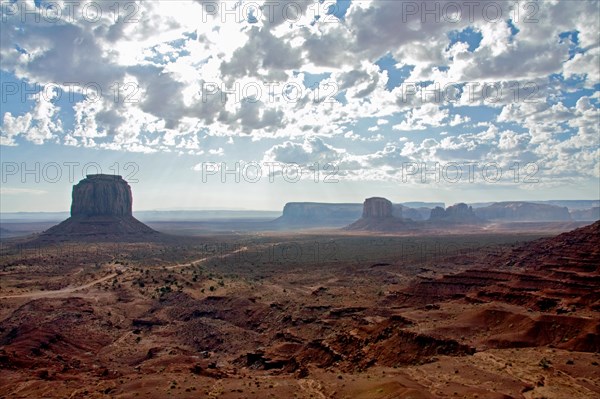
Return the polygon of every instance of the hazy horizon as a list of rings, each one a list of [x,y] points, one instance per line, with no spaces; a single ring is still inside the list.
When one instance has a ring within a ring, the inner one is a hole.
[[[507,2],[466,3],[432,2],[429,10],[415,2],[339,0],[330,2],[300,1],[234,3],[203,1],[124,3],[92,3],[95,14],[90,14],[88,6],[74,5],[69,14],[62,4],[26,1],[2,5],[0,150],[2,157],[1,212],[68,210],[72,186],[88,173],[120,174],[131,184],[135,209],[234,209],[279,210],[287,202],[362,202],[366,197],[383,196],[395,202],[424,201],[452,203],[521,200],[600,198],[600,171],[598,1],[517,3]]]
[[[273,213],[282,212],[286,203],[307,203],[330,204],[362,204],[365,200],[353,202],[335,202],[313,201],[290,201],[282,204],[280,208],[272,209],[233,208],[165,208],[143,209],[133,209],[133,213],[150,212],[258,212]],[[569,201],[578,202],[596,202],[600,201],[599,199],[592,199],[579,198],[575,199],[564,199],[522,200],[518,199],[503,201],[478,201],[468,202],[460,201],[469,205],[474,204],[484,204],[502,202],[527,202],[536,203],[559,202],[565,202]],[[29,210],[27,211],[9,211],[1,210],[0,215],[6,214],[25,213],[70,213],[70,209],[66,209],[49,211],[44,210],[36,211]],[[401,204],[418,202],[429,203],[444,203],[446,207],[452,205],[460,202],[451,203],[440,201],[420,201],[416,200],[410,201],[396,201],[387,197],[394,204]]]

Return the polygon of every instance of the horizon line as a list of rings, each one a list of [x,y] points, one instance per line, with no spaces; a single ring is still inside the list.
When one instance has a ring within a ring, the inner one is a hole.
[[[282,212],[284,208],[272,209],[259,209],[237,208],[163,208],[161,209],[149,209],[133,210],[133,213],[140,212],[209,212],[213,211],[226,212]],[[550,200],[511,200],[491,201],[457,202],[452,205],[463,203],[467,205],[489,203],[524,202],[534,203],[545,202],[570,202],[595,201],[600,202],[600,199],[554,199]],[[70,213],[70,210],[49,211],[45,210],[43,211],[0,211],[0,215],[5,214],[12,214],[19,213],[23,214],[34,213]],[[329,202],[307,201],[291,201],[284,204],[297,203],[322,204],[363,204],[360,202]],[[412,200],[414,201],[392,202],[394,204],[416,203],[420,202],[425,203],[443,203],[446,207],[446,201],[422,201]]]

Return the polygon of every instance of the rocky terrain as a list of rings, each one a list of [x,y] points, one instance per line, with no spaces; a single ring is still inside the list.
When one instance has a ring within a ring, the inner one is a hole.
[[[194,244],[130,243],[92,243],[21,250],[6,248],[0,262],[0,398],[167,398],[346,398],[350,399],[423,398],[590,398],[600,395],[599,341],[600,223],[586,227],[551,238],[520,234],[377,236],[342,231],[337,235],[268,235],[221,238],[199,237]],[[372,206],[367,202],[367,220],[390,220],[389,206],[379,200]]]
[[[360,219],[343,230],[314,233],[254,233],[167,239],[132,217],[132,195],[128,184],[117,176],[89,176],[73,188],[72,216],[31,242],[11,241],[0,249],[0,398],[227,398],[332,398],[355,399],[426,398],[511,398],[586,399],[600,395],[600,222],[552,238],[482,223],[471,207],[463,204],[433,209],[427,222],[403,218],[405,212],[383,197],[365,199]],[[318,206],[294,207],[286,213],[326,218],[331,213]],[[342,216],[349,210],[341,203],[339,211]]]
[[[160,238],[160,234],[133,217],[132,212],[133,199],[130,186],[121,176],[111,175],[89,175],[73,187],[71,211],[71,217],[57,225],[50,228],[34,239],[35,243],[68,240],[139,240]]]
[[[423,302],[462,298],[474,303],[491,302],[500,302],[521,306],[538,311],[568,314],[578,310],[585,313],[600,311],[600,248],[600,221],[594,224],[571,231],[550,239],[543,239],[514,249],[500,256],[491,256],[488,260],[490,266],[484,269],[476,268],[434,279],[424,279],[405,291],[407,301]],[[600,329],[591,335],[587,335],[585,339],[600,349]]]

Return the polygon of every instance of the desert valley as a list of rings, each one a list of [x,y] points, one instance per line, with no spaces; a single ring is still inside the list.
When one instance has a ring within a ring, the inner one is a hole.
[[[532,213],[535,204],[509,204],[506,221],[483,219],[499,204],[475,209],[464,204],[448,207],[433,206],[427,219],[418,216],[425,210],[395,205],[383,198],[366,199],[358,219],[341,227],[335,223],[356,217],[355,205],[292,204],[274,221],[238,221],[238,231],[203,234],[201,221],[196,224],[199,234],[177,222],[144,224],[133,217],[130,186],[119,176],[93,175],[74,186],[70,218],[42,232],[3,239],[0,269],[0,398],[371,398],[591,398],[600,395],[600,222],[572,221],[566,208],[541,204],[541,218]],[[535,220],[515,222],[512,216],[523,206]],[[313,214],[320,223],[309,226]],[[169,233],[159,232],[161,226],[171,228]]]

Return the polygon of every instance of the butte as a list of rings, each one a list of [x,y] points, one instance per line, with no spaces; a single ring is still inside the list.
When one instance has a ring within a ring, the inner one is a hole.
[[[157,232],[133,217],[132,212],[133,201],[131,187],[121,176],[115,175],[97,174],[88,176],[73,187],[72,196],[71,217],[43,232],[35,241],[42,242],[73,241],[122,241],[126,242],[147,241],[154,241],[161,238],[162,234]]]

